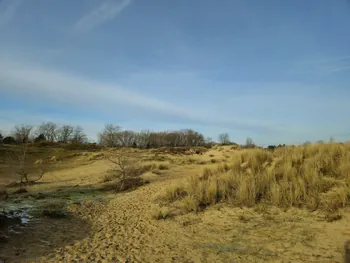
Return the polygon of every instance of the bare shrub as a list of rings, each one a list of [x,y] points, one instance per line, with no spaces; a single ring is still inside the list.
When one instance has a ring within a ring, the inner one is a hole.
[[[116,169],[113,170],[114,174],[114,178],[119,179],[119,191],[125,190],[139,186],[143,184],[143,179],[142,181],[141,175],[150,169],[146,166],[142,166],[140,162],[136,156],[132,154],[125,151],[119,151],[119,152],[106,156],[108,160],[116,165]]]
[[[29,145],[29,142],[24,140],[22,144],[21,142],[19,146],[20,150],[20,151],[16,153],[14,158],[8,157],[7,160],[7,165],[11,168],[13,173],[20,176],[20,185],[25,185],[34,183],[40,180],[43,176],[45,172],[43,169],[38,169],[38,166],[43,164],[39,162],[34,164],[34,166],[29,162],[28,157],[27,159],[29,153],[28,149]],[[35,174],[36,174],[36,179],[32,180],[31,181],[29,176]],[[16,186],[15,182],[14,184],[10,185]]]

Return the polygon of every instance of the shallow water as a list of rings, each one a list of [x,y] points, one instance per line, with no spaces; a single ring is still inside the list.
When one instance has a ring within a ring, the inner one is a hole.
[[[13,204],[2,205],[2,211],[0,211],[0,235],[4,241],[12,235],[18,235],[22,233],[24,228],[34,219],[29,213],[32,207],[31,205],[25,205],[21,204],[20,206]]]

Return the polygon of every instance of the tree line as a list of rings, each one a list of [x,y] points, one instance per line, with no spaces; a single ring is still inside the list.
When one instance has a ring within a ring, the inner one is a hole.
[[[169,147],[180,147],[203,146],[214,143],[210,138],[205,139],[204,135],[191,129],[188,129],[176,131],[167,131],[157,132],[146,130],[139,132],[128,130],[123,130],[119,125],[106,124],[103,131],[98,134],[98,144],[109,147],[131,147],[146,148]],[[52,122],[46,122],[36,127],[29,125],[16,125],[8,136],[3,136],[0,132],[0,143],[7,144],[12,144],[28,142],[74,143],[77,144],[84,144],[88,143],[88,138],[82,127],[78,126],[64,125],[60,126]]]
[[[9,135],[5,137],[0,133],[0,142],[7,144],[12,144],[30,142],[40,142],[44,141],[62,143],[87,143],[87,136],[84,132],[83,128],[79,126],[74,127],[70,125],[65,125],[59,126],[52,122],[41,123],[43,124],[36,128],[31,125],[16,125],[10,133]]]
[[[139,132],[128,130],[123,130],[120,126],[111,124],[106,124],[103,130],[98,134],[96,143],[102,146],[111,147],[131,147],[147,149],[148,148],[173,147],[212,146],[216,144],[225,145],[234,145],[243,148],[253,148],[257,147],[253,139],[248,137],[244,145],[239,145],[231,140],[228,133],[220,133],[216,142],[210,137],[205,138],[204,135],[191,129],[186,129],[174,131],[157,131],[143,130]],[[16,125],[7,137],[0,133],[0,143],[5,144],[16,144],[26,142],[31,142],[35,143],[44,142],[70,144],[85,144],[89,143],[88,137],[81,126],[63,125],[58,125],[52,122],[45,122],[36,127],[32,125]],[[270,150],[277,148],[286,146],[287,145],[270,145],[266,148]]]
[[[231,140],[228,133],[220,133],[216,142],[210,137],[205,138],[204,135],[191,129],[186,129],[174,131],[157,131],[143,130],[139,132],[128,130],[123,130],[120,126],[111,124],[106,124],[103,130],[98,134],[96,143],[102,146],[111,147],[131,147],[147,149],[148,148],[173,147],[212,146],[216,144],[225,145],[234,145],[243,148],[253,148],[257,147],[253,139],[248,137],[244,145],[239,145]],[[28,142],[39,143],[39,142],[83,144],[89,144],[88,137],[81,126],[63,125],[58,125],[52,122],[45,122],[37,127],[30,125],[16,125],[12,130],[8,136],[3,136],[0,131],[0,143],[5,144],[14,144]],[[266,149],[273,150],[276,148],[287,146],[286,145],[269,145]]]
[[[103,146],[112,147],[127,147],[148,148],[171,147],[212,146],[216,144],[227,145],[239,145],[231,141],[228,133],[219,134],[217,142],[208,137],[206,138],[200,133],[191,129],[186,129],[174,131],[157,131],[143,130],[139,132],[128,130],[123,130],[120,126],[111,124],[106,124],[103,130],[97,135],[97,143]],[[82,127],[78,126],[64,125],[60,126],[52,122],[45,122],[37,127],[30,125],[16,125],[8,136],[3,136],[0,132],[0,143],[7,144],[13,144],[27,142],[32,142],[36,143],[40,142],[61,143],[65,143],[84,144],[88,143],[88,138]],[[252,139],[248,138],[245,145],[241,145],[241,147],[248,148],[252,148],[256,147]]]

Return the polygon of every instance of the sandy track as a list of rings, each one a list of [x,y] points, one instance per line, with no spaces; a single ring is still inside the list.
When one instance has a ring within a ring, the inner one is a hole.
[[[90,236],[72,245],[61,248],[55,253],[30,262],[204,262],[199,259],[200,255],[196,255],[193,250],[189,239],[187,239],[183,229],[169,227],[166,221],[157,221],[151,218],[152,201],[154,197],[164,186],[168,182],[160,182],[144,186],[137,190],[132,192],[120,194],[106,205],[103,212],[95,219],[92,227]],[[198,257],[198,260],[189,260],[186,254],[193,258]]]

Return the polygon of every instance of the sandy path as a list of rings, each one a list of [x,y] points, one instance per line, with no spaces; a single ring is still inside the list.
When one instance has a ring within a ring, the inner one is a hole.
[[[184,230],[173,226],[169,227],[170,222],[154,220],[151,216],[151,211],[154,204],[152,202],[155,196],[168,184],[173,180],[162,180],[148,185],[143,186],[135,191],[119,194],[113,199],[107,203],[102,212],[93,222],[90,236],[74,244],[59,249],[54,253],[31,262],[206,262],[200,259],[200,253],[196,254],[191,248],[191,242]],[[188,258],[198,258],[198,260],[189,260]]]

